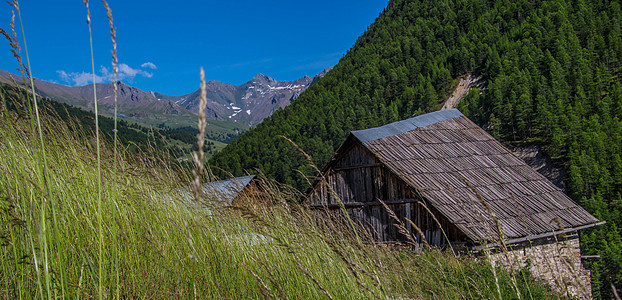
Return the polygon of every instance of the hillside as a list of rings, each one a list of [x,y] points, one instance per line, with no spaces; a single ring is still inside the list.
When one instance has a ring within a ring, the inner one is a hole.
[[[470,73],[482,76],[487,83],[487,91],[472,90],[458,107],[468,116],[504,143],[518,145],[537,144],[557,164],[565,169],[569,195],[607,225],[582,233],[583,254],[600,255],[599,259],[584,261],[592,269],[593,291],[595,298],[613,298],[612,285],[622,287],[622,241],[618,224],[622,223],[622,120],[622,87],[620,81],[622,54],[621,9],[618,1],[418,1],[392,0],[384,11],[331,71],[284,109],[279,111],[235,141],[212,159],[211,163],[237,174],[256,168],[277,180],[302,188],[308,182],[296,170],[313,177],[314,171],[291,144],[277,135],[283,135],[291,139],[312,156],[315,163],[321,167],[343,141],[349,131],[377,126],[438,109],[453,87],[455,78]]]
[[[94,125],[92,114],[54,101],[38,99],[38,118],[19,89],[2,84],[0,91],[0,168],[0,266],[1,299],[99,298],[200,299],[355,299],[502,298],[529,297],[537,299],[554,299],[561,296],[533,278],[529,272],[511,272],[493,267],[488,260],[456,257],[450,252],[441,252],[433,249],[415,252],[406,247],[387,247],[362,242],[342,216],[320,217],[294,202],[298,194],[274,182],[258,177],[257,183],[263,192],[241,196],[232,206],[222,207],[216,199],[222,195],[213,191],[199,202],[189,201],[188,184],[192,176],[184,163],[172,162],[158,151],[115,151],[107,137],[99,143],[88,124]],[[101,116],[99,125],[104,137],[110,130],[110,119]],[[84,116],[62,115],[63,109],[83,111]],[[124,126],[119,127],[119,133],[133,131]]]
[[[180,100],[180,96],[168,96],[152,92],[145,92],[135,87],[130,86],[122,82],[118,82],[118,116],[123,124],[133,124],[146,133],[150,131],[149,126],[164,130],[160,132],[174,132],[174,136],[185,135],[193,137],[197,134],[196,114],[175,103]],[[93,86],[89,85],[73,87],[35,79],[35,86],[38,94],[44,98],[53,99],[55,107],[60,107],[64,104],[73,107],[68,110],[81,116],[89,114],[85,111],[93,112]],[[227,120],[219,120],[215,117],[207,120],[206,135],[214,149],[210,152],[217,152],[248,129],[247,125]],[[114,91],[112,83],[101,83],[96,85],[98,100],[98,108],[101,115],[109,116],[103,120],[109,120],[114,114]],[[0,82],[9,86],[14,86],[16,81],[20,86],[23,79],[19,76],[0,70]],[[184,137],[185,142],[180,145],[185,153],[189,152],[193,138]],[[144,140],[139,135],[136,140]],[[132,139],[128,136],[127,142]]]
[[[194,114],[173,102],[156,98],[152,92],[146,92],[118,81],[118,101],[119,116],[125,119],[152,126],[181,127],[194,125],[195,114]],[[35,79],[35,86],[37,91],[41,96],[49,98],[87,110],[93,110],[93,85],[78,86],[74,87],[48,82],[43,80]],[[101,83],[96,86],[100,113],[109,116],[114,115],[114,93],[112,83]],[[0,78],[3,83],[12,84],[11,75],[21,86],[21,77],[0,70]]]
[[[196,129],[190,127],[177,129],[148,127],[135,122],[119,119],[117,126],[117,135],[119,143],[130,153],[140,153],[144,151],[157,152],[164,156],[169,155],[173,158],[188,158],[192,150],[196,150]],[[39,104],[43,114],[51,115],[67,123],[74,131],[74,136],[89,136],[95,131],[94,116],[93,112],[85,110],[47,98],[41,98]],[[208,157],[221,150],[230,140],[236,136],[228,135],[233,129],[221,124],[217,121],[210,121],[206,135],[207,139],[204,149]],[[0,93],[3,105],[10,111],[19,113],[23,116],[27,106],[23,92],[10,85],[0,83]],[[99,116],[99,125],[102,136],[108,143],[112,143],[113,139],[114,119],[106,116]]]
[[[36,97],[15,86],[0,84],[0,283],[0,298],[7,299],[96,298],[125,299],[256,299],[263,298],[296,299],[505,299],[513,298],[556,299],[564,296],[563,291],[557,291],[536,280],[529,270],[510,271],[495,266],[491,257],[458,256],[454,251],[439,251],[425,243],[419,251],[411,251],[417,243],[413,232],[404,244],[381,245],[343,214],[317,214],[296,202],[300,195],[293,189],[261,176],[254,181],[256,192],[244,193],[227,206],[222,204],[223,193],[209,189],[199,192],[201,183],[214,179],[210,171],[197,164],[192,176],[188,164],[166,154],[158,145],[171,146],[192,138],[189,134],[195,128],[163,129],[146,128],[126,120],[120,120],[118,125],[110,118],[47,98]],[[122,144],[112,144],[109,137],[117,131]],[[17,11],[22,28],[20,9],[16,1],[9,3]],[[196,198],[191,200],[189,184],[192,180]],[[11,44],[19,62],[17,42]],[[230,122],[218,125],[231,129]]]

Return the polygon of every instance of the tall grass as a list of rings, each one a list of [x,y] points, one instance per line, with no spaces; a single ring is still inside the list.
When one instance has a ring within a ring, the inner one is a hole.
[[[43,266],[45,276],[47,297],[50,298],[51,294],[49,287],[50,283],[50,263],[48,257],[48,247],[46,210],[47,201],[52,201],[52,195],[50,191],[48,180],[48,165],[45,145],[43,141],[43,135],[40,116],[38,107],[37,94],[36,94],[28,50],[19,4],[17,0],[10,2],[6,2],[10,5],[17,11],[24,47],[26,55],[27,67],[22,64],[21,58],[19,53],[14,53],[20,65],[20,70],[25,70],[23,75],[29,79],[31,91],[30,95],[27,93],[27,98],[32,97],[32,101],[34,108],[34,113],[36,117],[36,127],[38,131],[39,144],[40,152],[37,158],[39,160],[38,169],[41,176],[39,180],[39,184],[44,186],[46,195],[41,198],[41,202],[44,207],[41,211],[40,217],[41,221],[41,230],[43,233],[43,238],[40,239],[40,246],[43,250]],[[41,295],[43,297],[41,281],[41,275],[37,271],[37,280]],[[17,42],[15,31],[14,17],[11,24],[15,40]],[[55,208],[52,205],[52,216],[56,220]],[[34,246],[30,245],[33,250],[33,255],[35,255]],[[24,83],[24,89],[27,89],[27,85]],[[61,282],[64,278],[61,275]],[[24,77],[24,82],[27,80]],[[35,136],[33,131],[33,137]]]
[[[95,214],[98,204],[96,140],[93,133],[76,136],[62,123],[43,115],[42,124],[51,165],[49,174],[51,192],[59,197],[55,204],[58,220],[40,220],[41,211],[52,209],[35,200],[44,197],[45,190],[38,182],[36,154],[31,151],[33,144],[28,120],[19,119],[16,113],[4,111],[0,120],[0,138],[3,142],[0,148],[0,184],[2,245],[0,249],[0,294],[4,298],[47,297],[46,289],[55,297],[97,297],[101,285],[102,297],[125,298],[260,298],[271,295],[277,298],[376,298],[410,297],[421,298],[467,298],[469,293],[486,298],[498,298],[490,267],[484,263],[435,251],[416,253],[409,249],[358,243],[349,222],[341,212],[320,216],[293,202],[299,198],[295,192],[266,179],[260,183],[265,193],[239,200],[237,206],[207,208],[192,201],[192,196],[182,189],[193,176],[147,152],[137,158],[120,152],[118,174],[114,173],[112,150],[105,146],[101,148],[101,174],[104,186],[110,186],[115,175],[119,181],[119,197],[116,204],[110,201],[102,202],[101,224]],[[53,262],[49,280],[37,281],[37,275],[43,267],[35,262],[41,249],[38,241],[56,231],[48,246]],[[502,296],[511,299],[515,293],[507,271],[497,270]],[[546,288],[539,287],[535,295],[546,296]],[[105,231],[100,245],[99,224]],[[66,279],[60,280],[59,270],[64,270]],[[53,230],[41,231],[45,223]],[[100,246],[103,250],[101,262],[98,255]],[[115,268],[120,271],[116,280]]]
[[[118,183],[117,177],[118,171],[118,131],[118,86],[117,82],[118,66],[117,46],[116,39],[116,29],[114,26],[112,11],[106,0],[102,0],[107,16],[109,22],[112,47],[111,54],[112,58],[113,82],[114,104],[114,116],[113,139],[113,196],[112,198],[116,206],[117,200],[119,196]],[[120,298],[120,291],[118,287],[120,282],[120,277],[119,260],[116,256],[114,267],[115,273],[115,282],[117,287],[115,293],[116,298]],[[121,241],[118,237],[118,227],[114,226],[114,231],[113,235],[117,237],[114,244],[118,248]]]
[[[193,200],[185,187],[198,176],[206,176],[202,170],[193,175],[151,149],[137,156],[117,150],[115,141],[100,141],[99,127],[93,132],[86,132],[70,121],[63,122],[51,115],[40,115],[35,103],[34,114],[20,111],[21,104],[10,112],[4,104],[0,113],[0,256],[0,297],[5,299],[56,298],[215,298],[220,299],[265,298],[301,299],[426,298],[454,299],[465,298],[514,298],[516,288],[523,292],[530,287],[523,281],[515,287],[508,273],[500,269],[492,269],[484,262],[431,250],[416,253],[407,247],[388,247],[372,243],[362,243],[358,232],[364,232],[342,211],[318,214],[297,203],[300,195],[292,189],[264,178],[260,182],[262,193],[241,197],[234,206],[224,207],[215,202],[208,206]],[[17,103],[25,102],[17,88],[2,88],[2,100]],[[547,288],[535,284],[530,291],[536,297],[553,297]],[[46,151],[46,160],[40,160],[39,146]],[[38,127],[29,126],[36,119]],[[53,194],[54,201],[45,201]],[[491,288],[497,281],[500,288]]]
[[[89,7],[89,0],[83,0],[84,5],[86,6],[87,18],[87,23],[89,31],[89,36],[90,52],[92,71],[92,78],[94,106],[95,125],[97,169],[97,187],[98,185],[97,194],[97,209],[95,212],[97,218],[99,238],[98,265],[98,297],[101,299],[103,295],[103,284],[104,278],[103,269],[104,271],[103,262],[103,243],[104,239],[102,215],[103,195],[101,169],[100,135],[98,117],[98,104],[97,97],[95,68],[91,22],[91,15]]]

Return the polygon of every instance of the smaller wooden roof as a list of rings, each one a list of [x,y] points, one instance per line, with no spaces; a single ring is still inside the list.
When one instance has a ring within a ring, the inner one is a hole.
[[[467,118],[457,108],[427,114],[375,128],[353,131],[347,141],[358,140],[393,173],[417,191],[430,204],[474,241],[494,240],[500,228],[508,239],[517,239],[572,228],[582,228],[588,225],[595,225],[600,221],[578,205],[542,175],[535,171],[485,131]]]
[[[204,192],[208,195],[213,195],[217,199],[227,204],[231,204],[240,194],[251,182],[257,175],[251,175],[249,176],[237,177],[219,181],[208,182],[203,185]]]

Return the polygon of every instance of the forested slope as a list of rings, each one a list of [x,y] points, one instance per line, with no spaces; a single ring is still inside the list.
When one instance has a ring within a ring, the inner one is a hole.
[[[599,254],[600,258],[585,262],[593,268],[594,297],[612,298],[611,283],[622,288],[622,242],[618,226],[622,221],[622,87],[620,80],[622,57],[621,11],[619,2],[603,0],[580,1],[417,1],[393,0],[332,71],[302,94],[296,101],[238,139],[211,160],[212,164],[237,174],[256,168],[280,181],[304,188],[305,180],[296,170],[315,175],[302,156],[286,141],[276,135],[288,136],[313,157],[316,164],[323,165],[351,130],[373,127],[437,109],[451,87],[452,79],[469,72],[482,75],[489,85],[487,91],[480,95],[477,90],[472,91],[460,107],[463,112],[503,142],[517,144],[536,143],[567,171],[567,182],[572,198],[608,224],[586,232],[582,237],[584,254]]]

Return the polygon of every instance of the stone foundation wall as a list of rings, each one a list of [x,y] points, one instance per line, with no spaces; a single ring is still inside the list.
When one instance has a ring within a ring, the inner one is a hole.
[[[591,299],[591,288],[590,271],[583,268],[581,261],[580,244],[578,236],[575,234],[562,239],[558,237],[557,241],[555,237],[537,240],[525,243],[512,245],[508,252],[498,252],[490,254],[493,264],[504,266],[512,270],[519,268],[528,268],[535,277],[540,279],[547,283],[555,290],[565,295],[582,299]]]

